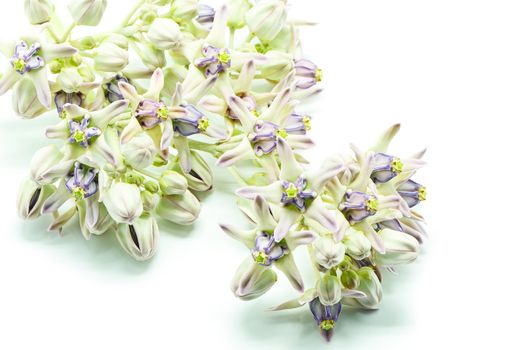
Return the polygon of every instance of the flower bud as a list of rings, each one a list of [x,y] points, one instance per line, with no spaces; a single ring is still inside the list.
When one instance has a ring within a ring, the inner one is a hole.
[[[153,44],[160,49],[165,50],[169,50],[175,48],[179,45],[182,38],[179,25],[171,19],[163,18],[156,18],[150,27],[146,35],[147,39]]]
[[[71,68],[66,68],[61,70],[57,77],[57,84],[61,90],[67,93],[71,93],[80,91],[84,81],[82,77],[78,72],[77,69]]]
[[[73,0],[68,4],[68,9],[70,13],[75,20],[78,25],[94,26],[98,25],[103,15],[107,5],[107,0]]]
[[[345,234],[345,237],[343,241],[347,249],[348,254],[352,257],[357,260],[361,260],[369,256],[371,251],[371,244],[367,237],[363,233],[352,228],[349,228]]]
[[[128,51],[112,43],[106,42],[100,46],[94,59],[94,66],[96,70],[103,72],[117,72],[123,70],[127,65],[129,56]]]
[[[191,151],[192,167],[189,173],[182,172],[184,176],[187,180],[189,188],[195,191],[203,192],[207,191],[211,189],[213,185],[213,175],[211,170],[209,166],[203,158],[195,151]]]
[[[50,21],[50,16],[54,9],[52,4],[47,0],[24,0],[24,7],[26,16],[29,20],[31,24],[36,25],[45,23]]]
[[[37,97],[37,93],[33,83],[30,79],[22,79],[19,84],[15,85],[12,96],[12,103],[14,111],[20,116],[24,118],[31,119],[41,115],[49,110],[41,104]]]
[[[157,213],[163,218],[172,222],[183,225],[190,225],[197,219],[200,211],[200,203],[196,197],[189,191],[187,191],[182,195],[177,195],[163,196],[157,208]]]
[[[82,51],[94,49],[97,45],[97,43],[94,38],[95,37],[89,36],[87,36],[80,39],[71,41],[72,46]]]
[[[55,187],[52,185],[45,185],[41,187],[30,179],[28,179],[21,183],[17,198],[17,207],[19,216],[24,219],[33,219],[39,217],[41,212],[41,208],[46,199],[52,195],[55,191]]]
[[[384,266],[391,266],[412,263],[417,257],[420,250],[420,243],[413,237],[403,232],[389,229],[383,229],[378,233],[385,247],[385,254],[380,254],[377,252],[373,252],[373,258],[376,264]]]
[[[324,305],[328,306],[336,304],[340,301],[342,296],[341,287],[339,279],[335,276],[331,275],[327,275],[320,279],[317,283],[316,287],[320,302]]]
[[[238,29],[242,28],[245,24],[245,18],[246,14],[251,7],[251,3],[247,0],[230,0],[228,3],[228,20],[227,22],[228,26],[234,29]]]
[[[143,204],[143,208],[144,212],[149,212],[153,210],[157,207],[157,205],[159,202],[159,196],[156,194],[149,191],[141,191],[141,196]]]
[[[162,193],[166,195],[181,195],[185,193],[187,189],[188,185],[187,186],[187,181],[184,176],[179,173],[175,171],[165,171],[162,175],[159,181]]]
[[[30,176],[33,181],[41,185],[45,184],[44,175],[53,167],[59,164],[63,156],[59,149],[55,145],[51,145],[42,148],[36,151],[30,163]],[[49,181],[53,181],[51,178]]]
[[[277,275],[273,270],[255,263],[251,257],[248,258],[239,266],[231,283],[231,289],[235,296],[246,301],[255,299],[266,293],[275,283],[277,280]]]
[[[353,270],[348,270],[350,271],[343,271],[341,275],[340,280],[344,288],[351,290],[356,289],[360,282],[358,274]]]
[[[107,191],[103,198],[103,202],[112,218],[119,223],[124,223],[133,224],[136,219],[143,213],[143,205],[141,199],[140,189],[135,185],[126,183],[113,183]]]
[[[286,5],[284,0],[264,0],[259,2],[246,13],[246,22],[250,30],[263,42],[268,42],[274,39],[284,26],[287,18]]]
[[[189,20],[195,17],[198,13],[199,4],[197,0],[174,0],[171,7],[172,18],[176,21],[179,22],[186,20]]]
[[[130,256],[139,261],[144,261],[152,258],[156,251],[158,245],[159,235],[159,230],[157,222],[154,217],[147,215],[143,215],[135,220],[134,222],[129,224],[123,223],[119,224],[116,232],[118,240],[122,247]]]
[[[109,43],[114,44],[121,48],[128,51],[129,45],[128,39],[124,35],[115,33],[111,33],[104,41],[104,43]]]
[[[377,309],[382,298],[382,288],[381,283],[375,271],[370,267],[364,267],[357,271],[361,282],[360,283],[356,290],[363,292],[367,297],[354,299],[356,303],[358,303],[362,306],[368,309]]]
[[[326,269],[330,269],[335,266],[339,265],[343,260],[345,256],[345,247],[341,242],[337,243],[330,237],[320,237],[314,244],[315,256],[317,263]]]
[[[157,151],[153,141],[148,135],[143,134],[133,138],[132,140],[126,143],[122,147],[122,153],[127,162],[133,167],[137,169],[144,169],[152,164]]]
[[[151,45],[145,45],[139,53],[141,60],[145,65],[149,69],[154,70],[157,68],[161,68],[165,67],[166,63],[166,59],[164,51],[157,49]]]
[[[266,60],[264,64],[260,67],[260,74],[257,76],[273,81],[280,81],[289,74],[292,70],[294,65],[292,59],[288,54],[276,51],[270,51],[266,56]]]

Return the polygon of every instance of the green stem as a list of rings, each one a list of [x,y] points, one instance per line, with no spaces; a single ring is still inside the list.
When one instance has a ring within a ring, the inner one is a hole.
[[[249,33],[245,40],[246,43],[252,42],[251,41],[255,36],[255,34],[253,33]]]
[[[122,22],[120,28],[124,28],[128,26],[131,19],[134,15],[141,7],[145,2],[145,0],[139,0],[137,4],[133,7],[129,13]]]
[[[229,45],[229,47],[234,49],[235,35],[236,29],[232,28],[230,28]]]
[[[247,182],[242,176],[236,167],[232,166],[228,168],[229,172],[233,175],[236,181],[242,186],[247,186],[248,184]]]
[[[49,26],[46,28],[49,34],[53,40],[57,43],[59,43],[60,40],[56,34],[52,29],[51,26]]]
[[[59,42],[62,43],[66,41],[69,37],[72,31],[76,26],[77,25],[76,21],[73,21],[62,36]]]

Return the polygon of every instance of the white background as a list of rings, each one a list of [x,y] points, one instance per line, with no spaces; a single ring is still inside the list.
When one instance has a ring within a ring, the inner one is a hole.
[[[526,223],[526,137],[528,110],[528,4],[524,1],[449,0],[439,1],[328,1],[290,0],[293,17],[318,21],[319,27],[302,30],[306,55],[323,67],[325,91],[301,110],[314,115],[313,135],[319,146],[308,155],[314,160],[346,147],[350,141],[367,148],[378,134],[392,123],[401,122],[404,127],[393,148],[404,156],[427,145],[429,166],[418,179],[428,186],[430,197],[424,207],[429,223],[430,238],[418,263],[399,269],[399,276],[386,275],[382,308],[376,312],[343,314],[329,348],[424,349],[495,347],[514,349],[526,348],[526,246],[528,242]],[[231,196],[235,187],[226,173],[219,170],[216,193],[205,198],[201,219],[190,228],[164,226],[159,253],[150,263],[136,263],[123,253],[112,235],[86,241],[75,231],[62,238],[46,231],[49,218],[24,223],[16,216],[15,199],[19,181],[27,172],[27,164],[36,148],[46,144],[42,127],[55,123],[55,117],[49,116],[28,122],[17,118],[12,111],[8,94],[0,99],[1,223],[0,248],[0,349],[188,349],[199,348],[232,349],[318,349],[324,344],[307,309],[275,314],[264,310],[295,295],[283,277],[271,292],[255,302],[241,302],[232,296],[228,286],[235,269],[248,252],[241,245],[225,236],[216,225],[221,221],[244,225]],[[2,38],[15,37],[24,30],[23,1],[3,1],[0,13],[0,31]],[[123,16],[122,8],[131,6],[129,1],[110,0],[105,24]]]

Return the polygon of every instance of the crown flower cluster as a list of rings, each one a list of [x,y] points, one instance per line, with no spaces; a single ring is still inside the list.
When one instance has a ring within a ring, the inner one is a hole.
[[[232,0],[216,9],[195,0],[139,0],[113,31],[78,36],[78,27],[97,27],[105,14],[108,0],[71,0],[67,8],[71,18],[59,17],[52,0],[24,0],[24,10],[34,32],[0,46],[9,63],[0,79],[0,95],[12,90],[13,111],[27,120],[45,115],[52,121],[44,133],[50,144],[36,151],[30,165],[29,176],[21,182],[17,203],[19,216],[27,220],[49,215],[49,230],[64,234],[76,224],[87,240],[99,235],[114,234],[124,251],[139,262],[154,257],[160,242],[159,220],[187,226],[199,219],[202,193],[214,189],[213,168],[227,168],[241,187],[236,192],[238,206],[250,222],[247,229],[223,222],[220,229],[244,245],[248,252],[230,284],[233,294],[244,301],[263,296],[278,281],[278,269],[300,296],[273,308],[278,311],[307,305],[321,334],[329,341],[345,306],[377,309],[382,297],[382,270],[394,271],[395,267],[416,260],[425,234],[422,217],[416,209],[426,198],[426,190],[414,176],[424,164],[423,153],[401,158],[389,151],[389,144],[400,128],[398,124],[390,128],[374,146],[363,151],[352,144],[348,152],[330,157],[316,168],[301,153],[315,145],[311,135],[312,117],[303,111],[303,101],[321,92],[322,69],[302,52],[299,30],[314,23],[289,19],[286,0]],[[298,250],[308,250],[315,277],[312,285],[307,285],[294,257]]]

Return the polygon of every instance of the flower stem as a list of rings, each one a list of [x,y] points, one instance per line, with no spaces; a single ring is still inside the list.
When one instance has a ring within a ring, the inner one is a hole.
[[[62,36],[59,41],[61,43],[65,42],[69,37],[73,29],[76,27],[77,23],[76,21],[73,21],[70,25],[66,30]]]
[[[248,184],[247,182],[242,176],[237,168],[233,166],[232,166],[228,168],[229,172],[233,175],[236,181],[242,186],[247,186]]]
[[[139,0],[137,4],[133,7],[129,13],[122,22],[120,27],[123,28],[124,28],[128,26],[130,21],[134,15],[141,7],[144,4],[145,0]]]
[[[236,30],[237,29],[231,28],[230,28],[229,45],[229,47],[234,49],[235,34]]]

